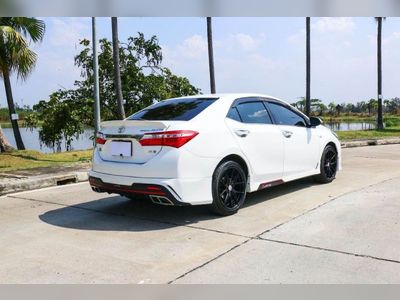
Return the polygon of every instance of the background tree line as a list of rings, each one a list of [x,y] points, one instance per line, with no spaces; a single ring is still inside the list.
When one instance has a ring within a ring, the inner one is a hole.
[[[311,103],[310,114],[316,116],[330,116],[332,117],[344,115],[365,116],[369,116],[376,115],[378,110],[378,100],[374,99],[371,99],[367,101],[360,101],[356,103],[348,103],[344,102],[339,104],[339,103],[330,102],[328,105],[324,104],[322,100],[318,99],[311,99]],[[396,97],[391,99],[387,99],[383,101],[383,111],[385,114],[396,115],[400,115],[400,97]],[[296,102],[292,103],[296,108],[304,112],[306,111],[306,99],[303,97]]]
[[[28,114],[29,114],[33,111],[32,110],[28,105],[25,105],[21,107],[16,103],[15,106],[15,110],[21,120],[24,120]],[[0,108],[0,122],[5,123],[9,123],[10,121],[9,112],[8,108],[4,107],[5,108]]]

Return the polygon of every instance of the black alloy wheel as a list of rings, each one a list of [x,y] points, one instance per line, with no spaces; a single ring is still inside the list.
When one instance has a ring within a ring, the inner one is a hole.
[[[213,201],[211,208],[215,213],[226,216],[227,215],[231,215],[237,212],[239,208],[243,205],[246,195],[247,178],[245,173],[242,168],[237,162],[231,161],[226,161],[219,165],[214,173],[212,187]]]
[[[331,182],[335,179],[337,170],[338,158],[337,152],[335,148],[331,145],[329,145],[325,147],[325,148],[322,155],[320,165],[320,174],[314,177],[316,181],[323,183],[327,183]]]

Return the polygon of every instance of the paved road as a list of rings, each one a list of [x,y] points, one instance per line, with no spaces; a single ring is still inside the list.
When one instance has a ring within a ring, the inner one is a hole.
[[[210,215],[205,207],[162,207],[143,202],[134,202],[118,196],[93,193],[86,183],[20,193],[0,198],[0,283],[242,283],[339,283],[400,282],[400,145],[368,147],[344,149],[344,169],[333,183],[328,185],[315,184],[308,178],[249,195],[246,206],[232,217],[218,218]]]

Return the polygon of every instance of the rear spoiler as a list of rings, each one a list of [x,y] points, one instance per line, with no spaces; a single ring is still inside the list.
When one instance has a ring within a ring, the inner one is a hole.
[[[136,120],[115,120],[111,121],[107,121],[101,122],[100,126],[103,127],[119,127],[138,126],[152,126],[163,127],[167,127],[167,125],[160,121],[154,121]]]

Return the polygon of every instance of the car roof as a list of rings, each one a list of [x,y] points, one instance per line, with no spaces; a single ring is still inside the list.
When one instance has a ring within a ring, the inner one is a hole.
[[[299,113],[305,117],[308,118],[305,114],[295,107],[294,107],[288,103],[288,102],[273,96],[257,93],[218,93],[214,94],[203,94],[190,96],[180,97],[183,98],[203,98],[207,99],[214,98],[218,98],[220,102],[221,100],[224,101],[224,100],[229,101],[229,102],[239,98],[252,97],[259,97],[266,98],[280,102],[286,104],[290,106]]]
[[[261,97],[281,101],[281,102],[289,104],[289,103],[283,100],[276,97],[264,94],[256,93],[218,93],[214,94],[201,94],[189,96],[184,96],[180,98],[212,98],[229,99],[234,99],[248,97]]]
[[[302,114],[304,116],[308,118],[306,115],[295,107],[294,107],[288,102],[276,97],[265,94],[255,93],[216,93],[214,94],[199,94],[195,95],[178,97],[169,99],[163,100],[164,101],[174,100],[184,98],[209,99],[211,98],[218,99],[218,101],[226,101],[232,103],[232,101],[239,98],[254,97],[259,97],[266,98],[277,101],[290,106],[295,110]]]

